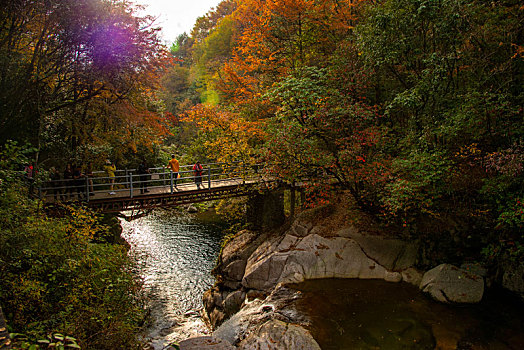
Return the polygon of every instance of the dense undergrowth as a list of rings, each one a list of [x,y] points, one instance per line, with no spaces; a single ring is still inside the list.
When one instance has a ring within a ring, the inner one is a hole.
[[[10,332],[25,335],[17,337],[16,348],[25,348],[39,340],[46,340],[48,335],[57,333],[72,336],[82,349],[128,349],[139,348],[136,335],[144,315],[142,304],[139,297],[140,282],[131,273],[126,247],[122,245],[104,243],[103,237],[110,229],[101,224],[99,218],[85,209],[72,207],[62,208],[60,216],[48,216],[42,208],[40,202],[29,198],[25,184],[19,178],[19,174],[12,169],[24,158],[22,148],[10,148],[14,153],[1,153],[2,165],[0,183],[0,304],[5,314]],[[47,348],[43,343],[40,348]]]

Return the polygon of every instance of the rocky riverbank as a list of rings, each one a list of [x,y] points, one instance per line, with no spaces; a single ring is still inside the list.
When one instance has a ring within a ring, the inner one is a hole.
[[[215,330],[212,336],[187,340],[180,344],[182,349],[202,349],[208,344],[212,349],[247,348],[263,348],[270,342],[273,347],[285,349],[305,348],[312,349],[320,348],[307,329],[309,320],[295,310],[293,301],[301,295],[286,288],[287,284],[316,279],[338,278],[380,279],[385,281],[410,283],[440,302],[449,303],[477,303],[482,299],[487,271],[479,265],[466,264],[459,267],[443,263],[428,271],[419,271],[416,266],[422,241],[407,241],[370,232],[355,224],[342,224],[336,208],[322,208],[301,213],[291,224],[276,231],[261,234],[247,230],[240,232],[224,246],[214,271],[217,279],[216,285],[204,295],[205,318]]]

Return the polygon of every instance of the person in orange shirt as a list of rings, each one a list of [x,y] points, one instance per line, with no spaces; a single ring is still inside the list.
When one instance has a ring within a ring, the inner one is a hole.
[[[179,163],[177,159],[175,159],[175,155],[173,154],[171,155],[171,159],[168,163],[168,167],[173,173],[174,183],[174,187],[177,188],[177,179],[179,175]]]

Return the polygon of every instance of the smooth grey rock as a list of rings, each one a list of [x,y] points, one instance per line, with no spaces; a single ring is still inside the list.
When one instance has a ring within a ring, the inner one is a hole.
[[[422,273],[414,268],[409,268],[401,272],[402,278],[403,281],[418,287],[422,281],[423,273]]]
[[[279,283],[273,290],[271,294],[262,300],[257,298],[252,301],[245,301],[242,309],[220,325],[213,333],[213,335],[230,343],[236,345],[251,334],[255,330],[259,329],[261,325],[270,320],[277,320],[300,326],[310,324],[310,320],[296,310],[294,301],[300,298],[300,293]]]
[[[286,262],[288,257],[288,253],[275,253],[268,256],[264,259],[258,262],[256,262],[251,266],[246,266],[246,271],[242,283],[245,287],[260,290],[266,290],[270,289],[278,283],[283,270],[286,265]]]
[[[246,266],[246,271],[242,283],[245,287],[262,290],[268,290],[272,288],[278,283],[293,283],[300,282],[306,279],[331,278],[346,278],[383,279],[386,273],[386,269],[367,257],[359,246],[354,240],[341,237],[335,237],[325,238],[315,234],[311,234],[298,240],[292,245],[285,245],[288,249],[280,250],[268,245],[258,250],[250,257]]]
[[[286,234],[281,241],[279,241],[276,249],[280,252],[284,252],[289,250],[296,246],[297,243],[299,239],[298,237],[287,234]]]
[[[292,230],[297,236],[302,236],[300,237],[306,236],[311,228],[311,224],[303,224],[300,223],[293,225]]]
[[[524,264],[520,264],[511,262],[506,262],[501,265],[502,273],[502,279],[501,283],[503,287],[513,292],[520,294],[520,296],[524,298]]]
[[[401,281],[402,280],[402,276],[401,273],[397,272],[386,271],[384,278],[384,280],[388,282],[392,282],[396,283]]]
[[[203,350],[207,349],[214,350],[232,350],[236,349],[235,347],[221,339],[211,336],[204,336],[200,337],[190,338],[179,342],[180,350]]]
[[[247,230],[243,230],[236,234],[223,248],[220,255],[219,260],[223,266],[227,266],[232,262],[236,260],[246,260],[253,251],[252,244],[251,244],[258,236],[258,234],[252,231]]]
[[[245,292],[238,290],[240,291],[235,291],[229,294],[225,299],[223,305],[224,312],[227,318],[228,317],[229,317],[240,310],[246,296]]]
[[[236,344],[241,339],[245,338],[245,334],[248,328],[252,324],[256,324],[258,320],[266,316],[261,312],[261,308],[264,303],[263,300],[256,299],[252,302],[247,304],[238,312],[222,323],[213,333],[214,336],[224,340],[231,344]]]
[[[239,349],[250,350],[256,350],[287,349],[296,349],[319,350],[321,349],[317,342],[313,338],[309,331],[300,326],[273,319],[266,322],[248,335],[239,345]]]
[[[446,303],[478,303],[482,298],[484,290],[484,280],[481,276],[473,274],[449,264],[442,264],[425,273],[423,277],[419,288],[424,292],[428,293],[436,300]]]
[[[230,262],[222,271],[225,278],[232,281],[241,281],[245,271],[246,261],[244,260],[239,260],[241,259]]]
[[[418,250],[417,244],[396,239],[391,239],[380,237],[356,234],[352,234],[351,238],[357,242],[368,257],[375,261],[382,266],[391,271],[401,271],[407,268],[411,267],[415,264]]]

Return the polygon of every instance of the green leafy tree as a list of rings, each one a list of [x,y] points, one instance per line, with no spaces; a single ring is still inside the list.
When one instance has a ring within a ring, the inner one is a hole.
[[[124,1],[89,0],[73,1],[27,1],[17,0],[9,2],[0,9],[0,104],[0,143],[13,139],[29,142],[40,151],[39,155],[74,153],[79,146],[104,143],[117,139],[122,143],[134,142],[140,135],[128,136],[137,127],[143,127],[156,134],[160,124],[152,106],[157,72],[165,52],[159,42],[156,29],[149,26],[152,18],[135,16],[130,4]]]

